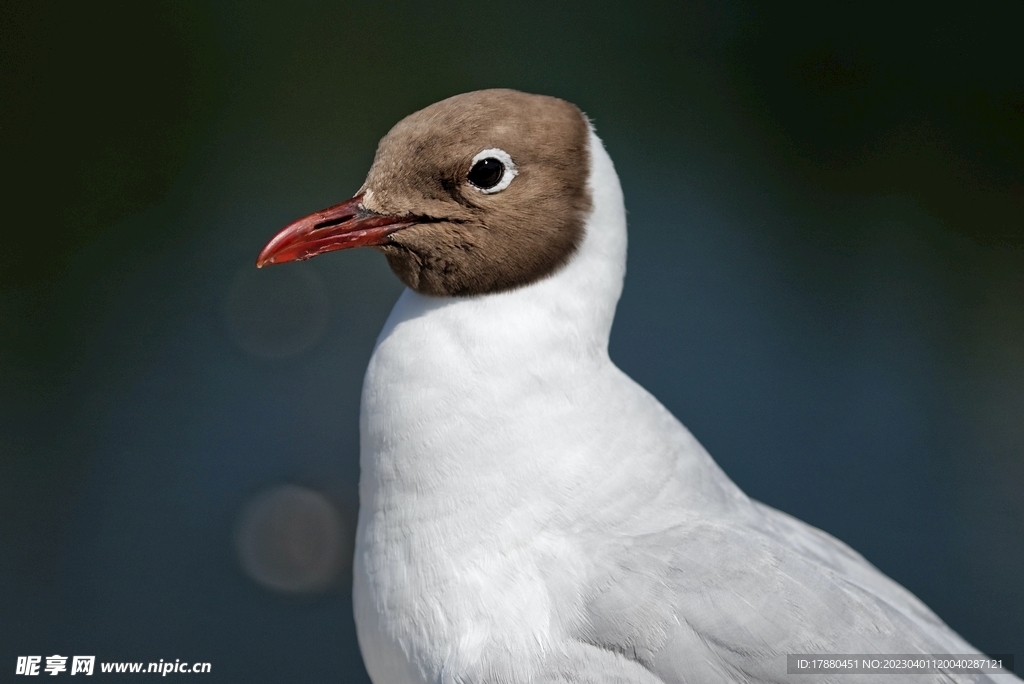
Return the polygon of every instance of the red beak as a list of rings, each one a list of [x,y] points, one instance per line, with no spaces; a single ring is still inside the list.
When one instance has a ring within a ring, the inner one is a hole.
[[[391,233],[414,224],[418,219],[414,216],[404,216],[400,217],[375,214],[361,207],[362,194],[347,201],[315,213],[290,224],[271,239],[259,254],[256,264],[258,268],[267,265],[308,259],[326,252],[350,248],[385,244]]]

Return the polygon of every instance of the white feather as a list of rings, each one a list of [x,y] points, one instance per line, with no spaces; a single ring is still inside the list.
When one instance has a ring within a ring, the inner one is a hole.
[[[354,598],[358,636],[368,671],[376,684],[421,684],[427,682],[685,682],[783,681],[786,652],[974,652],[913,596],[832,537],[745,497],[672,414],[610,362],[607,342],[625,271],[626,225],[622,193],[613,165],[598,138],[590,133],[592,210],[580,249],[567,265],[541,282],[506,293],[468,298],[430,298],[405,290],[388,319],[367,369],[362,396],[360,509],[355,565]]]

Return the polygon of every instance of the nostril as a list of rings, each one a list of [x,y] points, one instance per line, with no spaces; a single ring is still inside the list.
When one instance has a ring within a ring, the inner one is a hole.
[[[356,217],[356,213],[352,212],[341,216],[336,216],[326,220],[318,222],[313,226],[313,230],[318,230],[324,228],[335,226],[350,220]]]
[[[314,224],[311,230],[315,231],[321,229],[336,226],[354,220],[358,220],[378,216],[375,212],[369,211],[361,206],[358,206],[349,211],[337,215],[328,214],[329,218],[326,218]]]

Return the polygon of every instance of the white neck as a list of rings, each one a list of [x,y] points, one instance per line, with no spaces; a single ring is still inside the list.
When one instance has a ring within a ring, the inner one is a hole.
[[[464,473],[479,459],[502,458],[514,445],[506,443],[495,453],[485,453],[479,432],[501,427],[488,424],[491,416],[507,421],[528,410],[524,403],[529,395],[543,386],[568,386],[594,375],[595,367],[611,366],[607,352],[609,335],[625,272],[626,224],[622,192],[613,164],[596,134],[590,133],[591,170],[589,184],[594,208],[586,222],[584,240],[571,260],[554,274],[531,285],[508,292],[464,298],[432,298],[407,290],[401,295],[381,333],[365,379],[362,412],[363,467],[362,506],[371,505],[384,480],[397,485],[390,476],[406,479],[388,466],[403,470],[410,488],[431,474],[419,471],[422,466],[438,477],[452,477],[446,466]],[[416,429],[428,425],[442,426],[451,441],[443,454],[428,454]],[[468,441],[482,448],[474,453],[461,453]],[[494,473],[496,464],[480,462],[481,469]],[[534,423],[527,414],[519,418]],[[430,463],[413,463],[428,458]]]

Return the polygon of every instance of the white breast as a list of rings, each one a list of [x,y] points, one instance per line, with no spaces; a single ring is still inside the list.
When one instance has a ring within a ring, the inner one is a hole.
[[[626,511],[637,511],[672,494],[664,489],[680,468],[693,467],[697,482],[721,474],[695,441],[659,404],[612,365],[607,354],[608,336],[624,273],[626,236],[624,208],[617,175],[599,140],[591,134],[591,184],[594,206],[581,248],[568,265],[548,279],[513,292],[465,299],[432,299],[405,290],[380,336],[365,377],[361,417],[361,503],[356,553],[354,597],[359,639],[370,674],[377,683],[436,681],[439,673],[470,671],[489,642],[498,641],[509,655],[505,668],[530,668],[530,658],[561,637],[579,608],[573,603],[587,577],[601,534]],[[708,488],[709,496],[742,497],[724,476]],[[680,451],[695,454],[691,465],[677,459]]]

